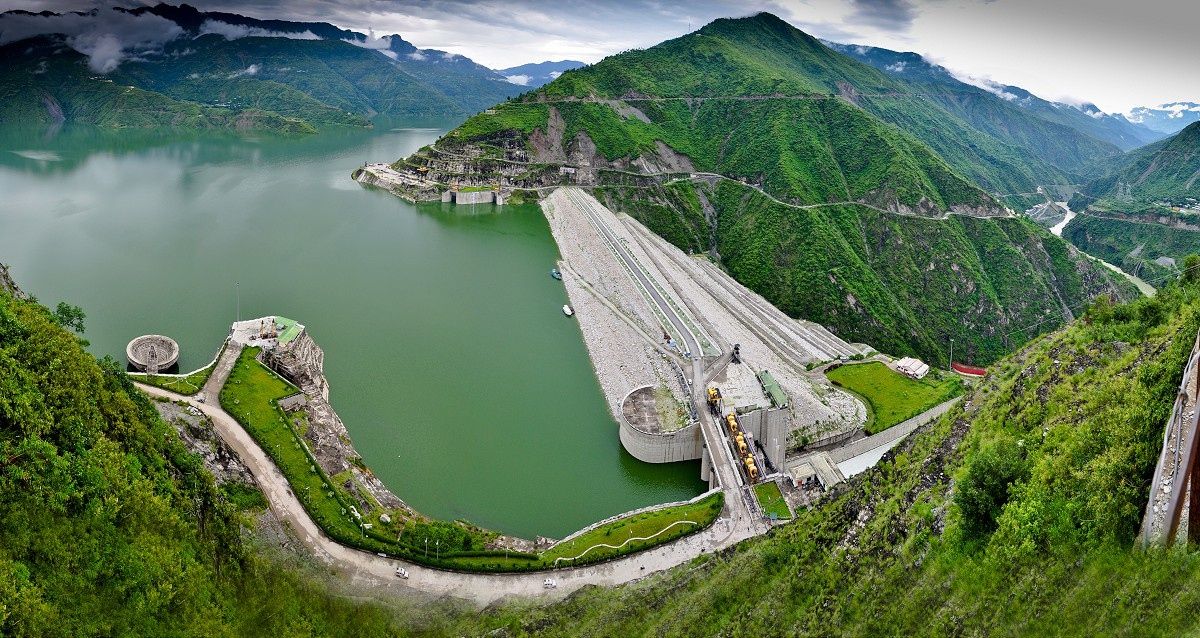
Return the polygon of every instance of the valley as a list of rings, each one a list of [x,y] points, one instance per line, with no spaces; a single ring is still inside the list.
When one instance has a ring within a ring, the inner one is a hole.
[[[1111,7],[936,2],[712,5],[657,3],[228,3],[50,6],[0,0],[0,636],[596,636],[1175,636],[1195,633],[1200,590],[1196,441],[1200,440],[1200,126],[1179,11],[1151,4],[1119,17]]]

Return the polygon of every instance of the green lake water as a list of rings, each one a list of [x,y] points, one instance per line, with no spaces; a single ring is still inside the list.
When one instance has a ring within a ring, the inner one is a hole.
[[[423,513],[440,518],[463,518],[510,534],[561,536],[595,520],[636,507],[694,496],[702,491],[697,464],[651,465],[637,461],[622,450],[574,320],[563,317],[564,288],[547,274],[558,255],[547,224],[537,206],[456,208],[437,204],[415,206],[350,181],[349,173],[365,161],[392,160],[433,141],[443,129],[379,126],[373,131],[341,132],[294,140],[209,136],[166,140],[148,136],[0,136],[0,262],[9,263],[19,284],[49,306],[64,300],[83,307],[92,352],[122,358],[126,341],[143,333],[165,333],[180,342],[182,371],[208,363],[235,317],[238,294],[243,319],[277,313],[303,322],[325,352],[331,399],[366,462],[396,494]]]

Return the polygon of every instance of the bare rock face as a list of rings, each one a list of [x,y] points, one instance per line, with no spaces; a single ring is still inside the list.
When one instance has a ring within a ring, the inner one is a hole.
[[[238,455],[216,434],[211,421],[198,410],[167,401],[155,401],[154,406],[165,421],[173,425],[187,448],[200,457],[205,467],[214,477],[218,484],[238,483],[254,485],[255,480]]]
[[[329,402],[329,385],[323,372],[324,352],[305,330],[290,343],[276,347],[264,354],[264,362],[300,388],[308,399],[304,408],[309,426],[304,436],[323,470],[331,477],[350,470],[356,483],[369,492],[371,497],[386,509],[402,509],[412,514],[412,510],[363,465],[344,424]],[[365,512],[371,509],[370,501],[356,490],[349,491],[360,504],[360,511]]]
[[[11,294],[19,299],[26,298],[25,294],[19,288],[11,277],[8,265],[0,263],[0,290]]]

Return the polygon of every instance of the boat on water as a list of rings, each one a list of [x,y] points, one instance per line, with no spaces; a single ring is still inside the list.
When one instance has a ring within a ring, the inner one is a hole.
[[[574,315],[574,311],[569,304],[562,306],[562,310],[565,316],[570,317]]]
[[[550,272],[551,277],[557,280],[562,280],[562,274],[557,268],[553,268]]]

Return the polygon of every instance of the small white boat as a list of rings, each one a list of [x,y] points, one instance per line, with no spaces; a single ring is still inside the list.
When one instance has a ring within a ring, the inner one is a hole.
[[[574,316],[574,311],[570,305],[564,305],[562,308],[563,313],[568,317]]]

